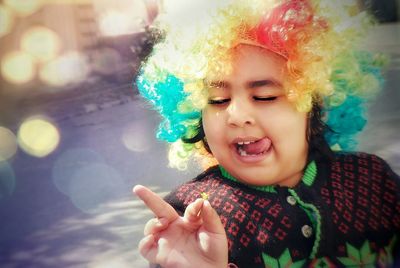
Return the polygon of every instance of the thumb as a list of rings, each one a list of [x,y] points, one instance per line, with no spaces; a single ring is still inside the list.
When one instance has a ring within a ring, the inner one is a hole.
[[[208,232],[216,234],[220,234],[225,235],[225,231],[218,214],[217,213],[212,207],[208,200],[204,200],[201,216],[203,221],[203,228]]]

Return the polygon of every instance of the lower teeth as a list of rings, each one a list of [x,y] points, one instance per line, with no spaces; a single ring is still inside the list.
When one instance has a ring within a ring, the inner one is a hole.
[[[264,154],[264,152],[263,152],[256,154],[247,154],[247,152],[243,150],[243,149],[239,147],[238,150],[239,155],[242,156],[255,156]]]

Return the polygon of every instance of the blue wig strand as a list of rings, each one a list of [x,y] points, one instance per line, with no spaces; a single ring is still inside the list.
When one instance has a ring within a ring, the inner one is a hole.
[[[367,121],[364,114],[365,112],[364,102],[361,98],[354,96],[349,96],[341,105],[334,107],[327,111],[328,113],[328,118],[326,123],[330,129],[325,132],[325,137],[329,145],[333,146],[338,144],[342,150],[354,150],[357,144],[355,137],[357,133],[361,131],[365,126]]]
[[[356,140],[356,136],[365,126],[367,122],[365,112],[366,100],[376,94],[377,89],[383,86],[384,80],[381,70],[384,63],[374,58],[370,52],[364,51],[357,51],[350,55],[338,59],[334,66],[331,77],[331,81],[334,87],[335,91],[334,95],[325,98],[325,104],[335,103],[335,98],[343,101],[337,105],[326,105],[323,110],[327,115],[326,123],[330,129],[326,130],[325,137],[331,146],[340,146],[340,149],[348,151],[355,150],[357,144]],[[353,64],[349,64],[348,60],[349,56],[354,58]],[[370,90],[366,89],[371,86]]]
[[[160,114],[165,119],[160,123],[156,138],[170,142],[174,142],[186,135],[191,121],[198,120],[202,114],[198,111],[182,112],[179,109],[180,104],[186,99],[188,95],[184,90],[184,83],[172,74],[167,75],[164,81],[160,81],[154,84],[145,78],[144,74],[142,72],[137,79],[138,89],[141,95],[152,103]]]

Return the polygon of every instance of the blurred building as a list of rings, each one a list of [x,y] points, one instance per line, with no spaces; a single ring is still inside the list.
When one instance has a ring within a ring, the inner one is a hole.
[[[37,12],[22,18],[15,17],[15,22],[10,33],[3,37],[1,41],[1,49],[0,53],[4,53],[8,51],[18,49],[22,35],[25,31],[34,26],[44,26],[57,33],[61,41],[61,49],[64,51],[73,50],[82,51],[90,49],[96,46],[99,37],[99,33],[95,10],[92,3],[86,4],[47,4],[42,6]]]
[[[4,60],[7,55],[14,52],[23,52],[21,41],[29,30],[36,26],[49,30],[57,37],[59,47],[51,60],[40,60],[33,63],[33,75],[30,79],[15,83],[5,78],[4,74],[0,72],[0,123],[18,121],[13,119],[25,116],[35,110],[45,110],[46,114],[63,116],[71,111],[75,113],[85,113],[87,106],[100,108],[124,102],[133,97],[132,81],[139,65],[144,44],[146,44],[147,38],[143,28],[139,31],[134,31],[112,35],[105,35],[99,27],[101,18],[98,8],[93,4],[87,1],[83,4],[55,4],[48,1],[32,13],[22,15],[10,8],[13,14],[13,21],[10,32],[0,36],[0,61]],[[65,83],[55,84],[49,83],[40,76],[49,61],[57,60],[62,57],[67,65],[48,68],[50,72],[50,77],[58,76],[62,79],[67,79]],[[86,63],[85,68],[77,68],[73,65],[71,60],[65,61],[66,56],[71,52],[75,52],[84,58]],[[37,52],[46,48],[45,40],[36,37],[31,44]],[[15,73],[21,69],[20,65],[12,67]],[[125,10],[129,17],[130,11]],[[81,69],[85,71],[83,76]],[[115,26],[113,21],[111,26]]]
[[[98,25],[96,19],[96,15],[93,4],[75,4],[73,5],[49,5],[44,7],[37,15],[41,17],[43,24],[54,29],[60,36],[62,40],[66,50],[72,50],[83,51],[95,48],[98,42],[99,34]]]

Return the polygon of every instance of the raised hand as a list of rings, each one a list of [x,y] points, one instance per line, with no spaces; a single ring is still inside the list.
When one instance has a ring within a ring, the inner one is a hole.
[[[167,203],[160,197],[144,186],[138,185],[134,187],[134,192],[156,216],[156,218],[149,220],[145,227],[144,233],[145,237],[140,241],[139,246],[140,253],[151,263],[159,264],[164,268],[174,267],[175,268],[198,267],[205,268],[209,267],[216,268],[226,268],[228,265],[228,259],[227,238],[223,227],[218,215],[208,201],[200,198],[189,205],[186,209],[183,217],[179,216],[172,206]]]

